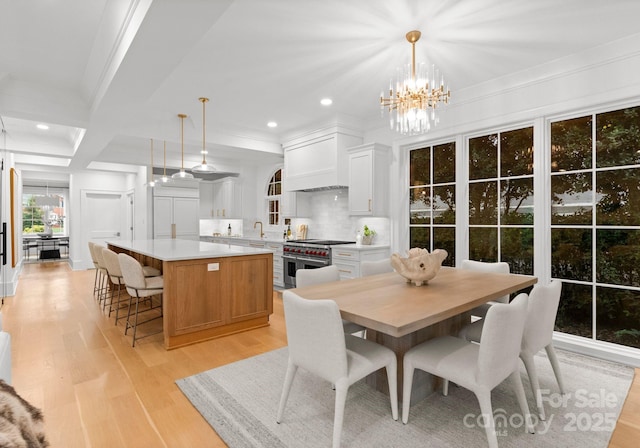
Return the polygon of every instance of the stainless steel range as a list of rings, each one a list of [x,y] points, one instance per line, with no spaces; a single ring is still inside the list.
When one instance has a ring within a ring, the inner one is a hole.
[[[331,265],[331,246],[336,245],[355,243],[351,241],[326,240],[316,240],[310,239],[306,240],[289,241],[283,246],[284,280],[285,288],[296,288],[296,271],[299,269],[313,269]]]

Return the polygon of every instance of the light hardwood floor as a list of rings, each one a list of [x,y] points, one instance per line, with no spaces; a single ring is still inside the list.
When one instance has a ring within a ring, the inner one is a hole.
[[[164,350],[160,334],[141,340],[132,349],[130,336],[124,337],[121,322],[117,327],[98,306],[92,294],[94,271],[71,271],[65,261],[24,265],[16,296],[6,298],[2,311],[4,328],[12,334],[13,385],[22,396],[44,412],[47,433],[52,448],[99,447],[225,447],[223,442],[177,388],[175,380],[212,368],[285,346],[286,338],[281,298],[274,294],[274,313],[269,327],[250,331],[169,351]],[[635,447],[640,436],[640,376],[636,369],[636,377],[610,446],[615,448]]]

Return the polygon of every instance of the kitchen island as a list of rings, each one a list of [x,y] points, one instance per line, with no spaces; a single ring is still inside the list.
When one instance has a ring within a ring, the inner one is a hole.
[[[108,248],[116,252],[129,254],[143,263],[161,269],[164,281],[163,304],[163,328],[165,349],[170,349],[222,336],[269,325],[269,317],[273,311],[273,253],[264,249],[179,239],[127,240],[107,241]]]

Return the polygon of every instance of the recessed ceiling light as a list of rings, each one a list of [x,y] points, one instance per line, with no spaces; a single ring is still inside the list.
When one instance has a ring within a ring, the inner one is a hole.
[[[267,123],[267,126],[271,128],[274,128],[278,126],[277,122],[271,121]]]
[[[331,105],[333,101],[329,98],[324,98],[320,101],[322,105],[327,106]]]
[[[37,126],[36,127],[41,130],[48,130],[49,128],[49,126],[45,124],[37,124]]]

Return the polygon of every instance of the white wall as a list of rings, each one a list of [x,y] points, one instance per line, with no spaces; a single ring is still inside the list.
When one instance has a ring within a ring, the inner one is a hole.
[[[69,188],[70,194],[70,211],[68,216],[70,240],[70,266],[75,270],[92,268],[93,264],[88,249],[87,241],[83,239],[83,230],[86,220],[81,209],[81,193],[86,190],[124,193],[134,191],[134,208],[136,212],[134,227],[136,238],[143,239],[147,237],[149,217],[147,211],[151,208],[147,206],[149,202],[147,188],[143,185],[146,181],[146,175],[142,167],[138,175],[93,171],[86,171],[74,173],[70,176],[70,184]],[[123,207],[122,214],[126,214],[127,210]]]

